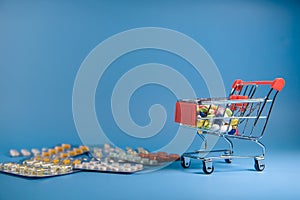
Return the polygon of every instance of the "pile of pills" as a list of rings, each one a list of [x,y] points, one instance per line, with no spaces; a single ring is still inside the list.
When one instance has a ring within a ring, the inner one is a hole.
[[[197,105],[197,120],[196,127],[200,129],[205,131],[209,130],[211,132],[218,132],[224,134],[226,133],[230,135],[237,134],[238,134],[238,129],[239,120],[236,118],[232,118],[234,117],[232,112],[229,108],[225,108],[220,106],[214,105]],[[202,133],[201,131],[198,133]]]

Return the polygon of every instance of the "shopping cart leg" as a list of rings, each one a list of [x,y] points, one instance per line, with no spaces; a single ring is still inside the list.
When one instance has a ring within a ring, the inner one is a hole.
[[[206,174],[210,174],[214,171],[214,167],[211,159],[207,159],[203,160],[203,172]]]
[[[189,168],[191,164],[191,161],[189,157],[181,156],[180,161],[181,159],[181,164],[183,168]]]
[[[226,137],[223,137],[225,141],[229,144],[230,150],[225,152],[225,156],[228,156],[229,154],[229,156],[233,154],[233,143],[230,139],[225,136]],[[227,163],[231,163],[232,161],[232,159],[230,158],[226,158],[225,161]]]
[[[255,161],[254,168],[258,171],[262,171],[266,168],[265,167],[264,157],[255,157],[254,160]]]

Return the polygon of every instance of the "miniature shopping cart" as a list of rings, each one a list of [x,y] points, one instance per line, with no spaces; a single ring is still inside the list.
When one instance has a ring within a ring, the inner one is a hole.
[[[175,121],[181,125],[191,127],[197,129],[197,134],[202,138],[204,142],[201,149],[196,151],[184,153],[181,157],[181,164],[183,168],[188,168],[191,163],[191,159],[195,159],[202,160],[204,173],[211,174],[214,170],[212,161],[223,159],[228,163],[231,163],[231,160],[237,158],[254,158],[254,166],[257,171],[263,171],[265,167],[264,159],[265,151],[265,147],[260,141],[264,133],[277,95],[283,88],[286,82],[281,78],[277,78],[273,81],[256,81],[246,82],[241,80],[237,80],[233,83],[231,92],[228,98],[212,98],[186,99],[178,100],[176,104]],[[244,156],[240,155],[235,155],[233,149],[233,139],[245,140],[257,144],[261,150],[261,154],[248,155]],[[222,149],[207,149],[207,139],[202,135],[208,134],[223,138],[227,143],[230,148]],[[266,97],[260,98],[267,93]],[[261,90],[263,88],[266,90]]]

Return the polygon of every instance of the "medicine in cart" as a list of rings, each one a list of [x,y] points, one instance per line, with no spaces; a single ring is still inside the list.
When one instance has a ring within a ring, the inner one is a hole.
[[[263,171],[265,167],[264,159],[265,153],[265,147],[260,141],[264,133],[276,98],[279,92],[283,89],[285,82],[283,78],[277,78],[272,81],[256,81],[246,82],[241,80],[237,80],[233,83],[230,95],[226,98],[210,98],[188,99],[178,100],[176,104],[175,121],[181,125],[197,129],[197,133],[204,142],[203,148],[199,150],[184,153],[181,157],[181,164],[183,168],[189,168],[192,159],[202,160],[204,173],[211,174],[214,170],[213,161],[223,159],[230,164],[232,159],[241,158],[250,158],[254,159],[254,166],[257,171]],[[257,144],[261,150],[261,154],[245,155],[235,155],[233,139],[242,140]],[[206,134],[214,135],[225,140],[228,145],[228,149],[206,149],[207,139],[202,135]],[[259,96],[264,90],[259,89],[265,89],[268,94],[264,97]],[[211,154],[219,154],[216,156]]]

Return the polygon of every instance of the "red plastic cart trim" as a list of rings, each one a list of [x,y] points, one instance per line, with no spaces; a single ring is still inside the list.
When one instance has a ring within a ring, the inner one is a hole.
[[[285,80],[282,78],[277,78],[272,81],[250,81],[246,82],[239,79],[235,80],[232,86],[232,88],[236,88],[237,91],[241,90],[242,86],[247,85],[270,85],[271,88],[278,91],[281,91],[285,85]]]
[[[191,126],[196,126],[196,116],[197,118],[196,108],[197,104],[196,103],[180,102],[176,102],[175,118],[175,122]]]

